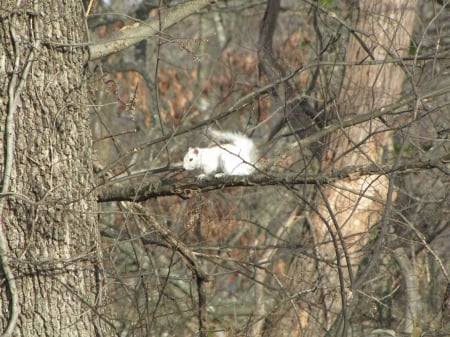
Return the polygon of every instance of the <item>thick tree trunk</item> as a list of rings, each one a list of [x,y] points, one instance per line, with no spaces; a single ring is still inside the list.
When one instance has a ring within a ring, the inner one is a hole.
[[[339,119],[376,110],[400,100],[406,70],[400,62],[389,62],[407,56],[409,48],[415,13],[416,1],[394,0],[378,2],[367,0],[360,0],[358,9],[354,13],[355,21],[354,26],[357,33],[350,37],[345,61],[349,64],[359,64],[372,61],[386,61],[371,65],[359,65],[346,68],[344,80],[336,105],[335,118]],[[347,295],[361,286],[363,280],[355,276],[362,257],[365,253],[362,250],[371,234],[370,229],[377,223],[380,229],[388,224],[382,218],[394,196],[388,194],[389,179],[386,175],[371,175],[337,182],[334,186],[324,188],[318,199],[318,213],[313,218],[318,241],[334,240],[338,241],[337,245],[325,245],[321,250],[322,257],[328,259],[338,256],[342,275],[338,276],[338,272],[328,269],[326,283],[339,291],[327,293],[325,303],[328,311],[337,313],[347,305]],[[379,119],[374,119],[368,122],[337,132],[331,136],[324,153],[323,166],[325,170],[334,170],[353,165],[382,165],[386,150],[391,151],[391,130]],[[327,329],[334,320],[334,315],[328,315]]]
[[[370,234],[369,230],[381,220],[387,203],[388,191],[388,178],[384,176],[364,176],[360,178],[342,180],[330,186],[318,186],[317,205],[311,214],[315,240],[321,245],[317,252],[321,263],[307,258],[292,264],[289,274],[293,279],[301,277],[300,287],[318,288],[308,299],[300,300],[299,307],[304,309],[295,311],[289,303],[279,307],[271,317],[271,326],[293,327],[285,330],[280,329],[271,331],[270,336],[318,336],[331,329],[330,336],[344,336],[348,331],[348,324],[351,313],[350,294],[357,296],[356,288],[360,287],[362,280],[354,276],[363,254],[362,249],[365,245]],[[394,102],[400,98],[405,72],[400,63],[392,62],[370,65],[360,65],[365,62],[390,60],[407,56],[414,18],[415,1],[401,0],[380,1],[360,0],[353,15],[354,21],[351,25],[356,31],[350,36],[345,60],[349,64],[358,64],[346,68],[344,80],[336,105],[335,118],[339,119],[353,115],[368,113]],[[352,165],[382,164],[384,150],[390,146],[391,136],[383,122],[374,119],[369,122],[337,132],[327,140],[323,160],[323,170],[330,171]],[[300,289],[292,289],[293,294]]]
[[[1,166],[2,192],[0,203],[2,266],[0,276],[0,332],[14,332],[14,336],[96,336],[99,319],[95,309],[101,300],[98,278],[101,263],[98,253],[99,238],[97,228],[95,195],[90,194],[93,188],[91,153],[91,138],[87,111],[84,67],[88,56],[83,48],[55,46],[58,44],[75,44],[87,41],[81,1],[65,1],[53,0],[20,2],[8,0],[2,1],[0,27],[0,110],[2,162]]]

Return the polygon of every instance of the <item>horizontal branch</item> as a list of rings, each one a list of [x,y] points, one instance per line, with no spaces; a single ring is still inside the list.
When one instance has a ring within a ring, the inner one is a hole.
[[[139,202],[155,198],[166,196],[178,196],[182,198],[188,198],[196,192],[207,192],[230,187],[247,186],[266,186],[275,185],[288,186],[309,184],[318,185],[327,185],[341,179],[355,179],[362,176],[371,175],[384,175],[396,172],[408,173],[421,170],[436,168],[443,171],[448,175],[450,174],[443,164],[439,161],[420,161],[405,163],[398,166],[389,165],[378,167],[376,165],[360,166],[348,166],[341,170],[321,175],[311,175],[306,177],[303,175],[287,176],[257,175],[245,177],[228,177],[197,180],[190,178],[179,180],[168,180],[162,179],[156,182],[153,177],[151,182],[140,182],[136,183],[116,186],[112,185],[105,185],[97,189],[97,198],[98,202],[124,201],[132,201]]]

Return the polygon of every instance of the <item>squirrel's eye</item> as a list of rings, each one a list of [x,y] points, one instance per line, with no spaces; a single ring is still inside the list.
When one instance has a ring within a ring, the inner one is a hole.
[[[193,159],[194,158],[189,158],[189,161],[192,161]]]

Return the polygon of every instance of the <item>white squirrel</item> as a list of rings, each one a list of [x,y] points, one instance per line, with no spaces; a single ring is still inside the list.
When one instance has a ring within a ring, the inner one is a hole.
[[[254,141],[242,133],[225,131],[221,131],[213,129],[208,129],[207,134],[215,141],[216,146],[204,148],[194,147],[196,148],[189,147],[188,151],[184,157],[183,164],[184,169],[188,171],[198,169],[204,172],[198,176],[198,179],[202,179],[214,173],[216,177],[221,177],[226,175],[237,176],[245,176],[253,174],[255,170],[255,164],[258,159],[258,152]]]

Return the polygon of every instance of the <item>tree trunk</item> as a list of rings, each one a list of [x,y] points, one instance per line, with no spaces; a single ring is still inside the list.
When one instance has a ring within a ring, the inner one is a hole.
[[[373,61],[386,61],[379,64],[347,67],[342,87],[336,105],[335,118],[340,119],[377,110],[401,99],[402,86],[405,76],[405,70],[400,63],[388,61],[407,56],[414,19],[416,1],[394,0],[378,2],[363,0],[359,2],[359,9],[354,12],[356,22],[352,25],[358,33],[351,35],[347,48],[346,61],[349,65]],[[387,206],[392,200],[392,195],[388,195],[388,176],[373,175],[338,182],[332,187],[324,188],[318,200],[319,213],[314,216],[316,235],[319,242],[330,239],[330,228],[339,242],[339,248],[328,245],[322,249],[322,256],[326,258],[339,255],[344,273],[339,285],[336,273],[330,273],[327,282],[350,289],[361,286],[362,279],[356,279],[355,274],[363,254],[362,249],[367,242],[370,229],[381,220]],[[324,153],[323,166],[325,170],[336,170],[353,165],[382,165],[386,150],[392,150],[391,141],[392,133],[379,118],[338,132],[330,137]],[[341,308],[344,298],[338,299],[334,298],[328,301],[336,309]],[[329,325],[334,320],[330,317]]]
[[[277,321],[277,326],[291,326],[291,329],[273,331],[270,336],[317,336],[320,331],[331,331],[331,336],[344,336],[348,330],[348,319],[351,313],[350,306],[350,294],[357,296],[356,289],[361,286],[362,279],[354,276],[363,254],[362,248],[366,245],[369,234],[369,229],[382,220],[388,198],[388,178],[384,176],[364,176],[360,178],[339,181],[330,186],[318,187],[316,207],[311,213],[315,240],[321,244],[318,253],[322,261],[331,261],[331,263],[322,263],[306,259],[293,263],[289,274],[293,279],[300,276],[312,288],[315,284],[319,288],[306,300],[301,301],[299,306],[305,309],[295,313],[291,304],[281,305],[269,319]],[[354,115],[368,113],[394,102],[400,98],[405,71],[400,63],[390,62],[379,62],[374,65],[360,65],[365,62],[375,61],[386,61],[407,56],[414,18],[415,1],[401,0],[379,1],[362,0],[357,3],[358,8],[353,14],[354,33],[350,37],[347,48],[346,59],[347,64],[358,64],[346,68],[344,80],[336,103],[335,118],[339,120]],[[327,140],[323,155],[322,167],[326,171],[336,170],[352,165],[382,164],[384,150],[390,147],[391,135],[382,121],[375,120],[336,132]]]
[[[0,248],[2,264],[0,278],[0,331],[8,335],[14,330],[14,336],[92,336],[100,334],[98,310],[100,303],[100,278],[101,262],[98,249],[99,239],[97,224],[95,195],[91,192],[94,186],[93,182],[91,152],[91,139],[87,109],[85,69],[87,54],[83,48],[67,46],[87,41],[82,5],[81,1],[62,1],[55,0],[27,1],[3,0],[0,12],[0,79],[0,101],[2,161],[1,165],[2,193],[0,201]]]

